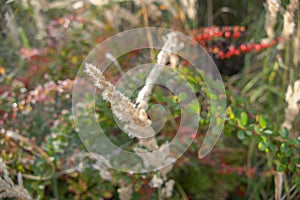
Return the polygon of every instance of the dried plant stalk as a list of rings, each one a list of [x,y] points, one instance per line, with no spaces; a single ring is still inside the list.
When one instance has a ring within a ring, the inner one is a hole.
[[[42,8],[41,2],[37,0],[32,0],[31,3],[32,7],[33,5],[34,16],[35,14],[34,18],[38,31],[36,37],[39,39],[41,39],[45,37],[46,36],[46,32],[45,21],[43,15],[41,14]]]
[[[281,198],[282,189],[283,181],[283,172],[276,172],[274,179],[275,185],[275,200],[280,200]]]
[[[139,93],[136,101],[138,105],[139,110],[143,109],[147,109],[149,105],[148,106],[149,99],[153,89],[155,83],[162,72],[164,68],[164,66],[169,60],[171,53],[175,53],[181,49],[183,48],[183,44],[178,41],[178,38],[176,33],[170,33],[166,36],[165,43],[162,49],[159,53],[157,57],[157,65],[155,65],[147,77],[145,85]]]
[[[126,97],[117,90],[113,84],[106,80],[101,70],[97,69],[94,65],[86,63],[85,66],[85,72],[91,77],[92,77],[95,82],[95,86],[102,92],[102,96],[104,100],[105,100],[111,104],[111,108],[112,110],[119,120],[129,124],[133,122],[137,125],[145,127],[151,125],[151,121],[149,120],[148,119],[146,114],[139,114],[136,109],[134,104]]]
[[[106,80],[102,72],[96,66],[85,63],[85,72],[91,77],[92,77],[96,87],[101,91],[103,99],[111,104],[111,108],[116,117],[121,121],[125,123],[124,128],[129,137],[146,138],[154,135],[155,133],[151,126],[151,120],[149,120],[147,114],[145,110],[139,111],[134,107],[136,107],[130,100],[117,90],[113,84]]]
[[[300,80],[298,80],[294,83],[294,87],[292,89],[292,85],[289,85],[286,94],[286,101],[288,104],[285,110],[285,119],[281,126],[281,129],[287,129],[290,131],[292,128],[292,124],[296,117],[299,113],[300,107],[299,103],[300,101]],[[275,187],[275,200],[280,200],[281,198],[282,189],[283,185],[283,181],[284,173],[282,172],[276,172],[274,179]],[[296,135],[294,134],[289,134],[289,137],[296,137]]]
[[[155,137],[140,138],[144,131],[154,133],[154,130],[150,127],[151,123],[147,116],[146,110],[148,107],[148,103],[154,84],[163,70],[165,65],[170,59],[170,54],[178,51],[183,48],[183,44],[179,43],[178,38],[176,33],[171,33],[167,35],[165,43],[162,50],[160,52],[157,57],[157,65],[155,65],[147,77],[145,85],[139,93],[137,99],[138,110],[136,107],[131,101],[117,90],[111,83],[106,80],[102,72],[93,65],[89,64],[85,64],[85,72],[94,80],[96,87],[101,90],[103,99],[111,103],[111,108],[113,112],[117,117],[117,118],[126,123],[125,128],[135,136],[137,136],[139,140],[138,146],[133,149],[142,159],[145,167],[154,166],[160,166],[164,163],[170,161],[170,150],[167,142],[159,147],[155,138]],[[174,167],[171,165],[158,171],[159,176],[154,176],[151,183],[153,187],[161,187],[163,183],[167,180],[166,174]],[[127,200],[131,199],[132,190],[131,186],[126,187],[122,186],[118,191],[121,199]],[[174,180],[170,180],[166,184],[162,191],[163,196],[167,197],[171,197],[174,184]],[[160,150],[160,154],[147,153],[150,151],[159,150]],[[146,147],[146,149],[140,148],[141,147]]]
[[[173,190],[175,183],[175,181],[171,179],[172,180],[170,180],[165,183],[165,187],[161,190],[163,197],[169,198],[172,197]]]
[[[188,17],[192,20],[195,20],[196,14],[196,0],[181,0],[180,3],[182,4],[183,8],[186,12]]]
[[[17,198],[27,200],[31,200],[32,198],[29,194],[27,190],[24,188],[21,173],[18,174],[18,185],[15,185],[11,178],[10,179],[9,174],[6,168],[6,166],[2,158],[0,158],[0,174],[1,172],[2,176],[0,176],[0,199],[9,198]]]
[[[277,21],[277,14],[279,10],[281,2],[280,0],[267,0],[265,5],[267,12],[266,11],[265,22],[265,30],[269,38],[274,38],[275,35],[274,30],[275,25]]]
[[[289,130],[293,129],[292,128],[292,124],[299,112],[300,106],[299,104],[300,100],[300,80],[297,80],[294,84],[293,89],[291,85],[289,85],[286,94],[286,101],[288,104],[285,110],[285,121],[282,123],[281,128],[282,129],[286,128]]]
[[[298,7],[298,0],[291,0],[288,6],[287,7],[283,17],[284,21],[282,35],[284,40],[287,41],[291,38],[289,37],[294,34],[295,30],[295,12]]]
[[[124,186],[118,189],[119,196],[120,200],[130,200],[132,195],[133,189],[132,190],[132,185],[128,185],[130,186]]]

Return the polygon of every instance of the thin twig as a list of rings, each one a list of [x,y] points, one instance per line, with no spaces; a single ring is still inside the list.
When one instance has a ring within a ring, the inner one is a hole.
[[[207,24],[208,26],[212,26],[213,24],[213,1],[211,0],[207,0]]]
[[[117,59],[110,53],[106,53],[105,56],[106,58],[113,62],[113,63],[117,68],[120,74],[123,75],[124,73],[124,72]]]
[[[11,138],[15,140],[18,140],[29,145],[38,152],[41,156],[45,158],[51,167],[51,171],[50,175],[46,176],[35,176],[27,174],[23,174],[23,177],[33,180],[37,180],[42,181],[50,180],[53,176],[55,172],[55,166],[53,162],[46,152],[44,150],[33,143],[27,138],[24,137],[20,135],[15,132],[11,131],[6,131],[6,135]]]
[[[151,46],[150,51],[150,53],[152,61],[155,62],[155,55],[153,47],[154,47],[153,40],[153,39],[149,30],[147,28],[146,34],[147,32],[147,37],[150,48]],[[141,2],[141,6],[143,15],[144,21],[146,27],[149,27],[149,19],[147,10],[144,0],[139,1]]]

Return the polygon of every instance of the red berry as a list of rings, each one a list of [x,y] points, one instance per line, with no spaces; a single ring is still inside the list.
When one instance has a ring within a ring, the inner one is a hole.
[[[189,66],[191,64],[187,61],[184,61],[183,64],[185,66]]]
[[[225,37],[229,38],[231,35],[232,34],[228,31],[225,32]]]
[[[229,48],[229,52],[234,53],[235,49],[235,47],[234,46],[230,46]]]
[[[249,44],[247,49],[247,53],[248,52],[252,51],[255,47],[255,45],[253,44]]]
[[[205,41],[202,40],[198,42],[204,47],[205,48],[206,48],[206,44]]]
[[[240,51],[239,50],[235,50],[234,53],[235,55],[239,55],[240,53]]]
[[[269,44],[265,43],[262,43],[260,44],[262,49],[270,47],[269,46]]]
[[[219,55],[219,56],[223,61],[225,58],[225,53],[222,51],[220,51],[218,55]]]
[[[271,43],[271,45],[276,45],[277,41],[276,39],[273,39]]]
[[[234,26],[233,30],[234,32],[239,31],[239,26]]]
[[[255,47],[256,51],[259,51],[257,52],[261,51],[262,47],[262,45],[260,44],[256,44]]]
[[[240,38],[241,37],[241,33],[239,32],[234,32],[233,35],[234,38]]]
[[[226,56],[227,59],[231,57],[233,53],[232,52],[228,52],[227,51]]]
[[[246,52],[247,50],[247,45],[246,44],[242,44],[240,47],[240,49],[242,52]]]
[[[222,37],[223,33],[219,31],[220,32],[216,32],[215,35],[217,37]]]
[[[198,35],[196,38],[196,40],[200,41],[204,38],[200,35]]]
[[[212,30],[211,29],[208,33],[208,35],[213,36],[214,35],[214,31]]]

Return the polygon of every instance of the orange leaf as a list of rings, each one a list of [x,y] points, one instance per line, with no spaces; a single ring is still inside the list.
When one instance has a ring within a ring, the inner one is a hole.
[[[163,4],[159,6],[159,9],[162,10],[167,10],[167,5]]]
[[[1,75],[5,75],[5,71],[3,67],[0,65],[0,73]]]

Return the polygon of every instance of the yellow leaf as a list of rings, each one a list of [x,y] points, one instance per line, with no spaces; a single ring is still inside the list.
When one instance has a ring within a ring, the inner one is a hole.
[[[167,5],[163,4],[159,6],[160,10],[167,10]]]
[[[1,75],[5,75],[5,71],[3,67],[0,65],[0,73]]]
[[[19,104],[19,110],[24,110],[24,106],[21,104]]]
[[[185,21],[185,16],[184,12],[181,12],[180,10],[179,14],[179,18],[183,21]]]

